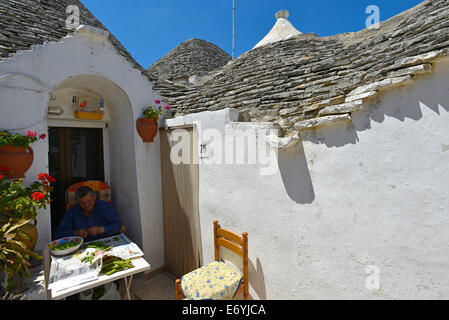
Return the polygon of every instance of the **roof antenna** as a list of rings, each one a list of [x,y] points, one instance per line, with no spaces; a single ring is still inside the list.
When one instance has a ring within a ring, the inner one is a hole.
[[[233,0],[233,32],[232,47],[233,45],[232,54],[232,59],[236,58],[235,57],[235,0]]]

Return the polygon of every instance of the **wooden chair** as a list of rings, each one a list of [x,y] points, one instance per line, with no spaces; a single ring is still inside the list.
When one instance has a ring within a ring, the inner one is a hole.
[[[90,180],[87,181],[83,181],[76,183],[72,185],[66,190],[65,195],[66,211],[70,209],[72,206],[77,204],[76,197],[76,192],[79,188],[83,186],[87,186],[91,188],[96,194],[96,199],[106,201],[112,204],[111,195],[111,190],[109,185],[102,181]],[[125,228],[122,224],[121,233],[125,232]]]
[[[248,273],[248,235],[245,231],[241,237],[231,231],[221,228],[217,220],[213,224],[214,238],[214,251],[215,261],[209,264],[191,272],[176,280],[175,283],[177,300],[182,300],[183,296],[187,299],[211,299],[216,300],[233,298],[243,292],[243,299],[247,301],[249,296]],[[224,248],[231,251],[241,260],[240,273],[234,268],[230,266],[223,259]],[[240,280],[236,286],[235,284],[238,277]],[[224,292],[230,288],[231,292]],[[217,273],[212,276],[213,272]]]

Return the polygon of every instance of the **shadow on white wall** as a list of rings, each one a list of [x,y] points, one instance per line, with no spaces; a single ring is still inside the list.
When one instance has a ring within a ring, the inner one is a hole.
[[[278,153],[278,163],[285,190],[290,198],[297,203],[304,204],[309,204],[313,202],[315,198],[315,195],[309,170],[302,142],[300,142],[293,147],[286,149],[280,149]]]

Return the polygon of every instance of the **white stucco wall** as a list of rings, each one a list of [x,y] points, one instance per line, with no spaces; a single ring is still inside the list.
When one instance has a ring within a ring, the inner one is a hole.
[[[449,267],[449,198],[447,194],[449,184],[449,62],[441,61],[434,64],[434,73],[417,78],[412,85],[381,92],[376,99],[366,102],[363,110],[352,115],[352,122],[302,132],[302,140],[295,146],[278,152],[278,173],[267,176],[260,175],[259,165],[200,165],[199,209],[204,263],[213,261],[212,222],[217,218],[223,227],[239,233],[247,231],[249,235],[249,250],[250,294],[256,299],[449,299],[449,280],[446,274]],[[207,117],[202,114],[166,121],[170,126],[199,120],[203,128],[213,126],[224,132],[224,123],[234,120],[221,111]],[[372,281],[379,270],[379,289],[372,289],[377,283]]]
[[[69,89],[91,89],[106,99],[107,113],[105,119],[109,124],[107,139],[109,145],[105,148],[108,152],[106,162],[110,172],[106,173],[113,191],[113,201],[127,229],[127,235],[141,247],[153,269],[164,266],[160,169],[159,134],[152,144],[144,144],[136,132],[135,121],[142,116],[142,109],[159,97],[152,89],[151,83],[127,61],[119,55],[102,34],[83,29],[82,30],[57,42],[32,47],[32,50],[21,52],[0,63],[0,76],[19,72],[20,76],[9,76],[0,81],[0,108],[1,112],[0,127],[14,132],[25,133],[27,129],[36,130],[40,133],[48,130],[47,108],[50,94],[64,82]],[[31,168],[26,174],[25,183],[30,183],[36,179],[38,172],[48,172],[48,139],[33,144],[35,159]],[[38,225],[39,237],[36,250],[42,249],[50,240],[50,212],[49,208],[38,213]],[[41,92],[12,89],[5,86],[33,89]]]

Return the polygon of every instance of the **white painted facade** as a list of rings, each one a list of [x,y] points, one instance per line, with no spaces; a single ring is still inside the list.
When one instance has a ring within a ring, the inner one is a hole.
[[[111,186],[113,202],[125,227],[127,236],[142,248],[153,270],[164,266],[161,181],[160,170],[160,142],[158,134],[153,143],[143,143],[136,130],[136,120],[142,116],[142,109],[157,99],[162,99],[152,89],[151,83],[123,57],[119,55],[107,39],[108,33],[95,28],[82,26],[72,35],[68,36],[57,42],[34,46],[30,50],[19,52],[0,63],[0,128],[16,133],[25,134],[27,129],[35,130],[39,133],[47,133],[49,126],[89,127],[104,128],[105,181]],[[77,92],[88,93],[103,97],[105,101],[105,116],[102,121],[80,120],[75,118],[69,102],[72,94]],[[38,173],[48,172],[48,138],[31,144],[34,151],[34,163],[26,174],[24,182],[29,184],[37,179]],[[45,210],[39,210],[37,219],[39,236],[36,250],[42,250],[51,239],[50,206]],[[57,105],[65,111],[62,115],[47,115],[48,105]],[[50,101],[51,96],[55,97],[55,101]]]
[[[261,175],[262,165],[200,164],[199,175],[199,209],[204,263],[213,261],[212,221],[218,219],[223,227],[239,233],[246,231],[249,235],[249,254],[250,294],[257,299],[449,299],[449,281],[447,276],[449,249],[449,198],[447,194],[449,179],[449,64],[447,60],[435,61],[432,73],[416,77],[414,82],[403,87],[386,90],[366,101],[362,110],[352,114],[351,121],[301,131],[301,141],[287,148],[275,150],[278,170],[273,175]],[[143,108],[158,98],[147,79],[114,50],[103,33],[82,29],[58,42],[35,46],[30,51],[20,52],[0,63],[0,127],[15,132],[25,133],[27,129],[47,132],[49,126],[104,127],[106,181],[112,186],[114,203],[131,239],[141,246],[153,270],[163,267],[164,261],[159,134],[154,143],[144,144],[134,128]],[[103,121],[78,121],[70,113],[70,106],[57,102],[65,111],[60,117],[46,115],[51,94],[64,101],[76,90],[88,90],[105,98],[105,117]],[[236,123],[239,112],[233,108],[220,111],[199,113],[165,121],[167,127],[195,123],[199,130],[214,129],[224,133],[228,123],[232,130],[255,128],[271,129],[271,125]],[[26,175],[25,184],[34,181],[39,173],[48,171],[48,139],[32,144],[35,155],[33,165]],[[50,241],[50,208],[38,213],[38,251]],[[379,271],[379,289],[376,288],[375,271]]]
[[[250,293],[254,299],[449,299],[449,280],[446,274],[449,267],[449,198],[447,194],[449,187],[449,60],[441,60],[433,63],[433,73],[416,77],[413,83],[380,92],[377,96],[364,101],[364,109],[352,114],[351,121],[301,131],[301,140],[295,145],[277,151],[278,171],[272,175],[260,175],[261,165],[199,164],[199,210],[204,264],[213,261],[213,243],[212,230],[213,220],[218,220],[223,227],[239,233],[246,231],[249,235],[249,261]],[[248,128],[248,123],[237,124],[238,111],[233,108],[220,111],[199,113],[165,121],[168,127],[194,123],[200,132],[213,127],[224,133],[226,124],[236,128]]]

